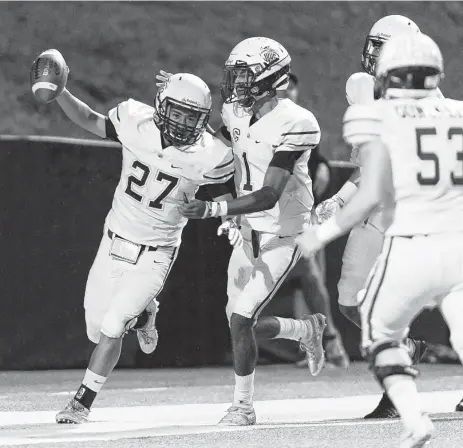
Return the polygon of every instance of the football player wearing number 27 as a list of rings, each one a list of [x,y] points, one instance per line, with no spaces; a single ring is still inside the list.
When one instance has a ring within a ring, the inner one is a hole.
[[[343,136],[347,143],[360,147],[363,168],[359,189],[338,213],[322,224],[306,231],[297,240],[305,256],[309,256],[365,219],[381,203],[384,207],[386,232],[382,250],[371,272],[359,306],[362,330],[362,349],[374,375],[393,403],[403,421],[404,433],[400,448],[420,448],[429,441],[434,431],[432,423],[422,412],[415,382],[417,371],[412,365],[410,353],[403,341],[414,318],[425,308],[439,308],[450,329],[452,345],[463,362],[463,176],[462,154],[463,134],[463,102],[443,98],[437,87],[443,75],[443,59],[439,48],[431,38],[421,33],[390,38],[383,46],[376,66],[375,88],[381,98],[367,105],[356,104],[348,107],[343,120]]]
[[[213,198],[226,199],[224,182],[232,177],[234,170],[232,150],[205,131],[211,110],[211,95],[208,87],[199,77],[185,73],[173,75],[156,94],[153,107],[131,99],[120,103],[105,116],[95,111],[75,97],[66,88],[57,98],[57,102],[67,116],[78,125],[100,137],[121,142],[123,156],[121,177],[116,189],[112,205],[105,222],[101,243],[87,280],[84,302],[87,333],[89,339],[96,344],[82,383],[75,396],[56,417],[57,423],[81,423],[87,420],[90,408],[96,396],[119,360],[123,338],[127,330],[138,327],[137,334],[142,350],[146,353],[154,352],[158,337],[154,322],[159,304],[156,300],[176,259],[183,229],[188,221],[178,211],[182,203],[193,199],[198,187],[205,184],[213,188],[210,193]],[[228,223],[230,243],[240,245],[242,239],[235,225]]]
[[[236,169],[235,182],[238,198],[229,201],[213,202],[194,201],[182,205],[180,212],[187,218],[207,218],[221,216],[240,216],[244,245],[234,248],[229,262],[227,291],[228,301],[226,311],[230,327],[234,362],[235,386],[233,403],[219,424],[226,425],[252,425],[257,421],[253,406],[254,376],[257,356],[256,337],[292,339],[298,341],[307,353],[310,373],[315,376],[321,371],[324,363],[322,337],[326,317],[318,313],[303,319],[285,319],[277,317],[258,317],[261,311],[271,299],[289,272],[300,258],[300,252],[295,243],[296,236],[302,232],[304,225],[309,225],[313,202],[312,185],[307,166],[311,151],[320,141],[320,127],[312,113],[288,99],[279,99],[276,92],[287,87],[291,58],[283,46],[271,39],[257,37],[244,40],[233,49],[224,67],[224,81],[221,87],[224,104],[222,110],[223,126],[215,133],[233,147]]]

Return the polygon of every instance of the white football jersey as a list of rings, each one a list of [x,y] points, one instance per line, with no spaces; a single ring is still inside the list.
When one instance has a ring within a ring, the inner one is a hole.
[[[463,231],[463,102],[443,98],[439,91],[420,99],[405,98],[381,99],[370,105],[355,105],[348,108],[344,117],[343,134],[346,141],[351,144],[360,144],[379,137],[386,146],[391,160],[393,180],[393,205],[392,222],[385,235],[415,235],[459,231]]]
[[[130,98],[111,110],[108,115],[114,126],[119,139],[123,146],[122,151],[123,156],[121,177],[115,193],[111,209],[106,219],[107,227],[120,236],[136,243],[154,246],[178,246],[181,241],[181,233],[188,220],[179,213],[179,207],[185,199],[192,200],[199,187],[204,184],[222,183],[230,179],[234,172],[233,151],[216,138],[205,132],[197,143],[191,146],[162,148],[160,132],[153,120],[153,108]]]
[[[309,175],[307,166],[311,151],[320,142],[320,129],[317,121],[313,114],[288,99],[279,99],[278,105],[270,112],[250,126],[251,115],[236,104],[224,104],[222,110],[222,119],[230,134],[234,153],[236,170],[235,181],[238,196],[246,195],[262,188],[266,171],[275,153],[281,151],[304,151],[297,161],[286,187],[275,207],[271,209],[246,215],[246,220],[252,228],[259,231],[288,236],[301,233],[304,223],[310,223],[310,214],[313,204],[312,181]]]

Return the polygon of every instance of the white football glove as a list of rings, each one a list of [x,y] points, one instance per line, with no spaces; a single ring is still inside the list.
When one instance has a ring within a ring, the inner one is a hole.
[[[156,79],[160,82],[155,83],[157,87],[161,87],[169,80],[172,75],[173,74],[163,71],[165,70],[160,70],[159,74],[156,75]]]
[[[229,242],[233,247],[237,247],[243,245],[243,237],[235,221],[231,220],[227,220],[218,227],[217,234],[219,236],[224,234],[228,235]]]
[[[316,207],[315,211],[317,218],[318,224],[321,224],[333,216],[344,206],[344,202],[341,198],[335,195],[330,198],[326,200],[321,203]]]

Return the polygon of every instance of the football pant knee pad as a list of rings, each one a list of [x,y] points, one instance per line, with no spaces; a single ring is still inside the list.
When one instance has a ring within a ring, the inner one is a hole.
[[[132,318],[127,321],[116,313],[108,312],[105,316],[102,323],[101,328],[101,333],[108,337],[117,339],[122,337],[131,329],[135,326],[137,321],[137,317]]]
[[[405,375],[414,378],[418,377],[419,371],[411,366],[411,359],[405,347],[400,342],[394,341],[388,341],[373,346],[366,351],[366,356],[369,363],[369,368],[374,374],[378,382],[384,387],[384,380],[388,377],[396,375]],[[382,359],[378,366],[378,358],[380,355]]]

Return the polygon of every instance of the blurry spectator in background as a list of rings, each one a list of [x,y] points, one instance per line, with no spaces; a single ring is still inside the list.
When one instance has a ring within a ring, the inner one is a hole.
[[[327,325],[323,337],[327,363],[340,367],[346,368],[350,363],[340,335],[334,324],[331,309],[331,300],[325,284],[325,253],[323,249],[310,259],[301,259],[288,276],[281,291],[292,297],[292,307],[290,311],[291,317],[299,318],[312,313],[321,313],[325,315]],[[311,178],[313,182],[314,208],[324,199],[329,187],[331,176],[331,170],[328,162],[320,153],[319,145],[312,152],[308,165]],[[295,355],[287,352],[281,342],[277,343],[273,340],[259,341],[259,347],[262,355],[272,355],[285,360],[294,360]],[[289,77],[289,85],[286,91],[278,91],[279,98],[288,98],[295,102],[299,100],[298,77],[291,73]],[[302,359],[296,363],[301,367],[307,365],[307,359]],[[284,303],[288,303],[287,298]]]

